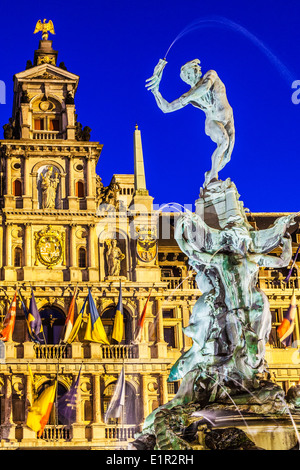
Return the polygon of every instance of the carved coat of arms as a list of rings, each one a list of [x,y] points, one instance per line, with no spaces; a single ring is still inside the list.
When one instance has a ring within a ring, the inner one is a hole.
[[[137,243],[136,247],[137,251],[137,256],[139,260],[145,262],[149,262],[154,260],[157,254],[157,240],[155,227],[148,227],[137,227],[136,230],[138,233]]]
[[[64,260],[65,242],[65,234],[54,230],[49,226],[45,229],[35,233],[36,266],[38,261],[49,268],[51,268],[59,263]]]

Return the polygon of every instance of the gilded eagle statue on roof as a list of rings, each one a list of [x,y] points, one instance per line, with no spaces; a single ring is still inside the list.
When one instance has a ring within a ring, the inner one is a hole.
[[[35,28],[34,33],[35,34],[39,32],[42,32],[42,39],[44,40],[48,40],[49,33],[54,34],[55,34],[53,22],[50,19],[48,23],[45,22],[48,20],[44,19],[43,22],[40,20],[38,20],[38,21]]]

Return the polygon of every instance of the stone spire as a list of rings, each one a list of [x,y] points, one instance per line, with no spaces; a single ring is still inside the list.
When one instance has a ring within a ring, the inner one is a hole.
[[[134,135],[134,193],[133,198],[130,205],[131,208],[138,208],[138,206],[140,210],[152,211],[152,206],[153,198],[149,194],[148,190],[146,189],[146,185],[144,163],[142,145],[141,137],[141,133],[136,124]]]
[[[134,135],[134,174],[135,194],[144,196],[148,196],[148,192],[146,188],[145,172],[144,167],[143,151],[142,147],[141,132],[138,128],[138,125],[136,124]]]

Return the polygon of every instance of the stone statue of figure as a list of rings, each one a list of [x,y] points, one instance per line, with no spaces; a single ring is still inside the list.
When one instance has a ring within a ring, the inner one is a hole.
[[[42,180],[41,178],[42,201],[42,209],[51,209],[55,208],[55,204],[57,188],[59,183],[59,176],[57,172],[52,176],[53,171],[53,167],[49,167],[46,172],[45,175],[41,174]]]
[[[232,109],[228,102],[224,85],[214,70],[210,70],[202,76],[201,68],[199,59],[195,59],[182,66],[180,76],[182,80],[191,86],[190,90],[177,99],[169,103],[162,96],[159,90],[160,82],[162,78],[163,70],[167,62],[161,59],[154,70],[153,76],[147,80],[147,88],[152,91],[157,103],[158,107],[165,113],[173,112],[191,104],[195,107],[203,110],[206,116],[205,127],[205,133],[218,145],[212,156],[212,165],[211,170],[205,173],[205,181],[204,186],[206,186],[212,181],[218,179],[218,172],[230,161],[235,141],[235,132],[233,114]]]
[[[121,262],[125,257],[121,250],[117,245],[117,240],[115,239],[111,239],[113,240],[107,240],[106,243],[108,247],[106,254],[107,267],[109,276],[120,276],[121,268]]]

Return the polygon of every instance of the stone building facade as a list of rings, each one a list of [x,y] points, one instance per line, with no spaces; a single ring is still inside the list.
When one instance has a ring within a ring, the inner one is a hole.
[[[134,175],[114,174],[108,187],[104,187],[96,169],[103,145],[90,140],[90,129],[78,123],[75,107],[75,98],[79,77],[67,71],[63,64],[57,65],[57,51],[53,50],[51,41],[43,39],[35,52],[33,64],[28,62],[26,70],[14,76],[14,96],[12,118],[4,127],[4,139],[0,141],[0,277],[0,317],[2,322],[17,288],[28,307],[33,290],[43,323],[46,344],[38,345],[29,339],[23,308],[18,300],[16,323],[12,340],[4,343],[5,355],[0,362],[0,428],[2,448],[65,448],[102,449],[125,448],[150,412],[175,396],[179,383],[167,383],[170,367],[181,354],[191,346],[191,340],[183,335],[183,327],[187,326],[193,306],[200,294],[185,257],[173,237],[177,214],[153,211],[153,200],[146,187],[140,129],[134,129]],[[58,379],[58,397],[65,393],[82,367],[75,423],[70,426],[60,424],[54,409],[41,439],[26,424],[27,412],[34,394],[27,364],[31,367],[38,393],[54,379]],[[76,302],[79,313],[90,288],[111,345],[85,341],[83,331],[87,321],[87,313],[76,340],[67,346],[60,343],[66,317],[75,288],[79,291]],[[270,299],[275,330],[288,306],[293,288],[300,297],[297,268],[288,284],[282,282],[286,272],[261,271],[259,283]],[[286,389],[299,380],[300,370],[296,343],[289,349],[281,348],[275,334],[266,353],[272,375]],[[126,406],[121,421],[104,423],[104,416],[123,364],[126,378]],[[122,289],[125,327],[122,343],[116,343],[111,338],[115,311],[118,301],[120,281]],[[270,225],[279,214],[251,214],[248,219],[259,228]],[[149,301],[141,341],[134,341],[136,325],[149,296]],[[295,252],[300,240],[300,233],[292,233]],[[293,339],[300,340],[298,317]]]

